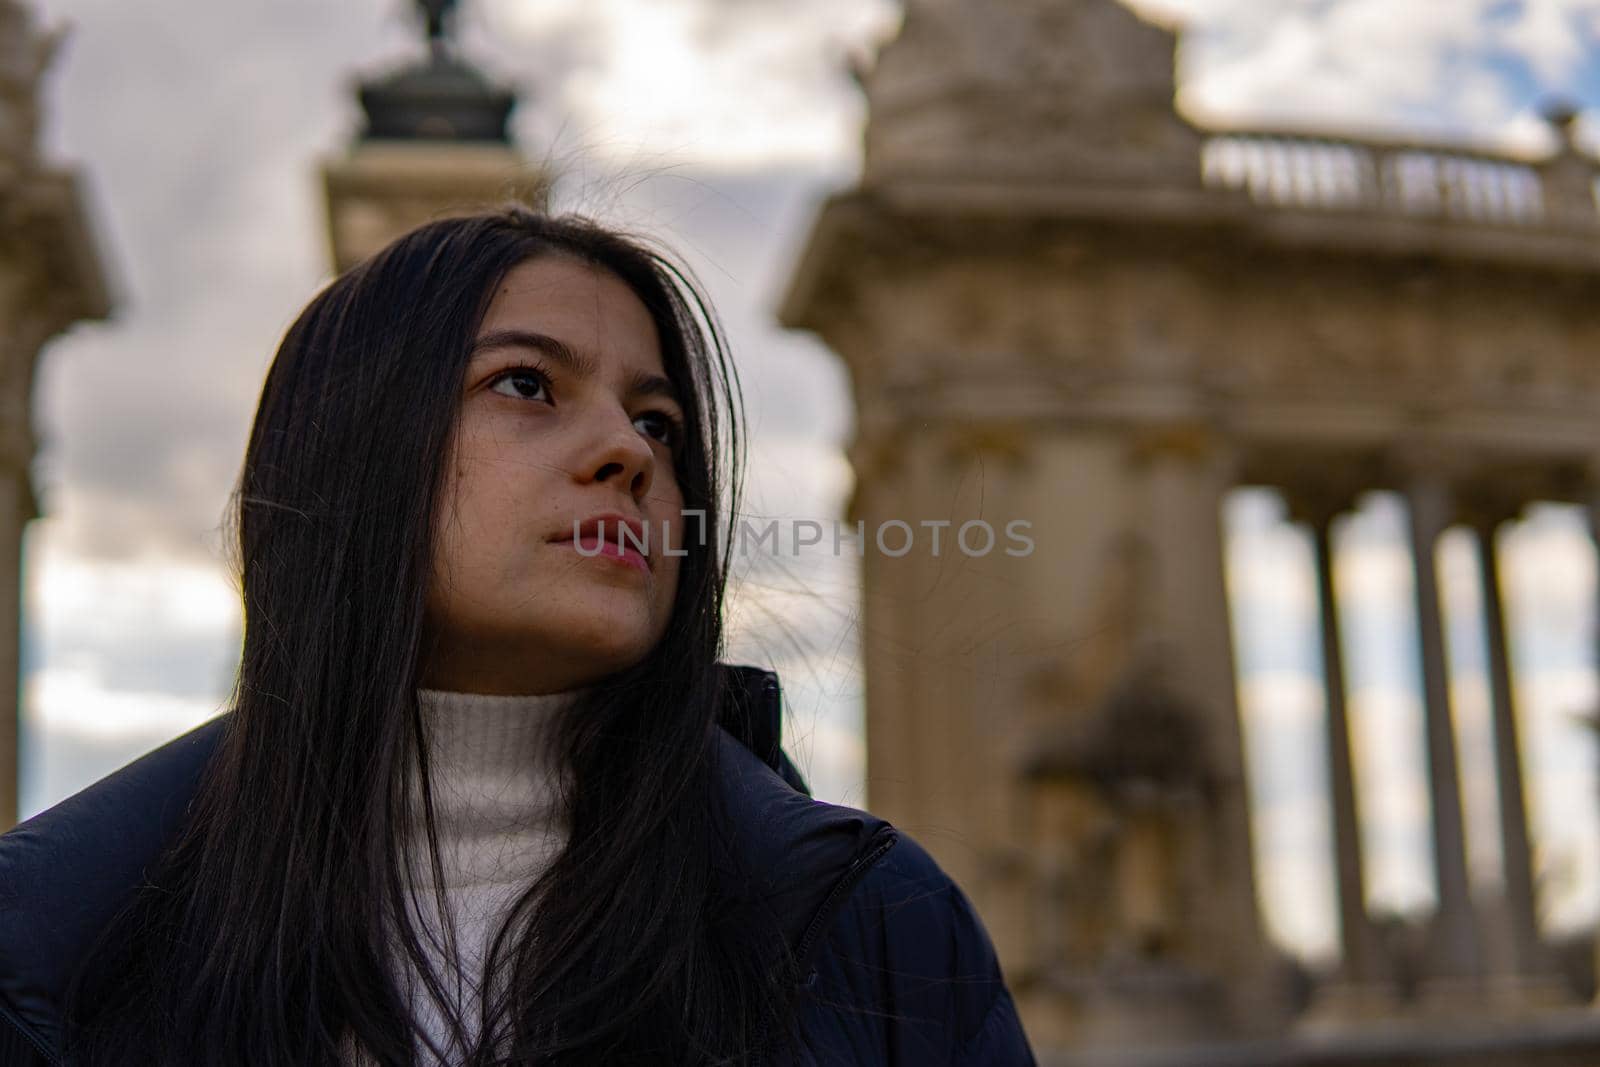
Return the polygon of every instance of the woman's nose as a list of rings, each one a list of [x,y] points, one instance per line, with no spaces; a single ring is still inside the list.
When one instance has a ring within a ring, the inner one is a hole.
[[[623,488],[636,499],[642,499],[648,492],[652,483],[656,458],[649,444],[638,432],[626,412],[607,417],[605,428],[595,440],[577,468],[587,480],[614,484]]]

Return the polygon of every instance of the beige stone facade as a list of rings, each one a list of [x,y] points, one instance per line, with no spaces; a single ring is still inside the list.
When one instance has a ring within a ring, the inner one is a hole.
[[[18,818],[19,632],[22,582],[21,555],[24,528],[39,512],[29,469],[37,447],[30,405],[35,368],[44,344],[78,320],[106,318],[111,308],[107,284],[76,174],[39,157],[39,88],[60,37],[46,32],[17,0],[0,0],[0,829],[12,827]]]
[[[397,141],[393,142],[358,142],[347,154],[324,164],[324,175],[331,259],[336,272],[346,270],[402,233],[434,219],[496,205],[511,200],[542,208],[548,195],[548,178],[530,165],[508,145]]]
[[[908,524],[921,532],[905,555],[866,551],[863,617],[869,804],[918,836],[973,897],[992,932],[1036,1046],[1086,1062],[1165,1047],[1193,1052],[1185,1062],[1248,1063],[1239,1040],[1268,1041],[1275,1063],[1352,1062],[1360,1047],[1391,1050],[1370,1063],[1578,1063],[1600,1058],[1600,1020],[1573,1003],[1538,942],[1508,663],[1490,539],[1486,575],[1507,894],[1503,915],[1482,916],[1470,900],[1433,549],[1443,529],[1462,522],[1487,531],[1539,499],[1600,505],[1600,220],[1594,196],[1596,165],[1573,145],[1571,113],[1551,113],[1559,150],[1538,160],[1445,145],[1383,143],[1312,132],[1196,129],[1173,110],[1175,36],[1108,0],[978,3],[973,0],[908,0],[904,27],[861,78],[869,109],[863,180],[823,205],[780,312],[786,325],[813,330],[849,365],[857,401],[851,522]],[[1259,918],[1219,518],[1224,493],[1241,484],[1278,487],[1318,544],[1344,972],[1303,1011]],[[1365,912],[1327,530],[1358,492],[1382,487],[1406,495],[1416,567],[1438,899],[1419,992],[1403,996]],[[956,529],[1028,520],[1031,554],[962,552]],[[949,522],[940,551],[919,524]]]

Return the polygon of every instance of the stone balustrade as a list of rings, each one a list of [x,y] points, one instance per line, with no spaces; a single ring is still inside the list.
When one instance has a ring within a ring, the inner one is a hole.
[[[1553,212],[1548,163],[1490,150],[1406,140],[1385,141],[1297,131],[1241,130],[1211,132],[1202,145],[1202,181],[1211,188],[1239,190],[1264,207],[1328,211],[1347,211],[1495,225],[1530,227],[1560,224],[1566,214]],[[1593,194],[1594,164],[1588,159],[1591,182],[1589,212],[1594,223],[1600,225]]]

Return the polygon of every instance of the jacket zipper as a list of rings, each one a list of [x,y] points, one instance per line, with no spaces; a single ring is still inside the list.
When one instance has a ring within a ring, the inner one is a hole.
[[[811,953],[852,890],[861,879],[896,843],[898,836],[893,826],[885,825],[875,832],[864,852],[859,855],[832,888],[803,933],[794,955],[797,966],[796,983],[802,980],[801,976],[811,968]],[[766,1062],[769,1023],[764,1019],[755,1043],[750,1067],[759,1067]],[[769,705],[779,701],[779,685],[769,671],[764,689]]]
[[[35,1048],[47,1063],[60,1067],[65,1061],[60,1058],[38,1038],[27,1029],[6,1010],[0,1010],[0,1019],[15,1033]]]
[[[852,890],[861,879],[897,843],[898,835],[892,826],[885,826],[875,833],[866,852],[859,856],[835,885],[809,924],[797,947],[794,958],[799,965],[795,977],[798,983],[801,974],[810,970],[811,953]],[[754,1048],[751,1067],[760,1067],[766,1060],[768,1036],[768,1023],[764,1020]]]

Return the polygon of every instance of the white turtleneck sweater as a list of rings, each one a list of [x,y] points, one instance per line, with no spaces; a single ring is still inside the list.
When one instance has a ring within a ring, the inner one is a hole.
[[[485,965],[491,941],[515,901],[559,854],[569,832],[555,809],[556,765],[545,747],[553,717],[579,695],[579,691],[542,695],[497,696],[421,689],[418,696],[432,763],[430,767],[448,914],[441,917],[432,888],[425,829],[412,841],[414,922],[425,947],[432,949],[435,971],[446,979],[449,995],[462,1006],[470,1035],[476,1041]],[[451,1044],[444,1014],[402,950],[398,952],[403,973],[395,975],[403,995],[410,996],[411,1011],[446,1055],[443,1065],[460,1064],[467,1051]],[[454,929],[460,960],[446,961],[443,931],[446,921]],[[420,1063],[440,1063],[419,1043]],[[434,948],[417,915],[441,942]]]

